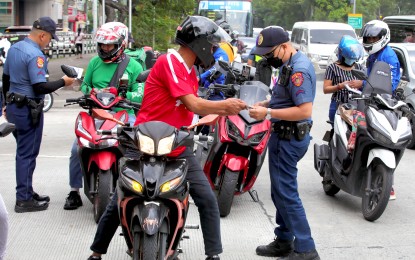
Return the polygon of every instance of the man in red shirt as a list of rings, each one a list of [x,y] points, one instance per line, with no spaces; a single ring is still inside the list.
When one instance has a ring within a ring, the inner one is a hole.
[[[237,114],[248,106],[241,100],[233,98],[221,101],[209,101],[197,97],[198,82],[193,65],[199,65],[209,69],[215,61],[212,52],[213,44],[221,39],[217,25],[207,18],[198,16],[188,16],[178,28],[176,34],[176,42],[181,46],[178,50],[159,57],[146,81],[144,96],[141,108],[137,116],[136,125],[142,123],[150,121],[162,121],[178,128],[191,124],[194,114],[205,115],[209,114],[230,115]],[[220,259],[219,255],[222,251],[220,232],[220,217],[216,198],[204,173],[199,163],[190,149],[186,149],[177,157],[187,159],[189,166],[187,178],[190,184],[190,194],[198,208],[204,241],[207,260]],[[113,198],[100,220],[92,247],[93,254],[88,259],[101,259],[101,254],[105,254],[112,238],[119,224],[117,202],[118,195],[114,194]]]

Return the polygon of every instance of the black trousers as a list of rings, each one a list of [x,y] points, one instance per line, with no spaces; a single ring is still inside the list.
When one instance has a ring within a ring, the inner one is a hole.
[[[190,184],[190,194],[194,201],[198,209],[200,218],[200,222],[204,240],[205,248],[205,254],[209,256],[216,255],[222,253],[222,248],[220,232],[220,218],[219,211],[215,195],[199,163],[190,149],[188,149],[178,157],[187,159],[189,165],[189,169],[187,175],[187,179]],[[90,248],[94,252],[102,254],[106,253],[111,240],[115,233],[120,223],[118,212],[118,207],[117,203],[118,197],[116,192],[111,201],[107,207],[98,224],[94,240]]]

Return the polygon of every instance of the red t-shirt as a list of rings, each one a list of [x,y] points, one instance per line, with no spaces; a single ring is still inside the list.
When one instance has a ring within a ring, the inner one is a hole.
[[[174,51],[158,58],[149,75],[146,81],[144,89],[144,96],[141,108],[136,119],[135,125],[150,121],[161,121],[171,125],[177,128],[190,125],[192,121],[194,113],[187,109],[181,102],[179,97],[190,94],[193,94],[197,96],[198,82],[195,70],[193,68],[188,68],[180,54]]]

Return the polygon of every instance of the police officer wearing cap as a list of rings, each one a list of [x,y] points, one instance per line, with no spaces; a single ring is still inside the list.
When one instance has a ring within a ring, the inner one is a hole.
[[[6,108],[8,121],[15,124],[16,128],[13,134],[16,140],[17,145],[16,152],[16,198],[15,211],[19,213],[24,212],[40,211],[47,209],[50,199],[48,196],[41,196],[34,191],[32,185],[33,176],[40,147],[43,129],[43,101],[44,95],[52,92],[64,86],[71,85],[75,79],[65,76],[61,79],[51,82],[47,82],[46,77],[47,61],[42,51],[48,45],[52,38],[58,40],[55,34],[56,28],[56,23],[49,17],[42,17],[34,22],[33,27],[28,37],[12,46],[8,52],[8,57],[5,63],[2,77],[3,81],[3,92],[5,93],[7,105]]]
[[[271,196],[277,210],[276,215],[276,222],[279,226],[274,229],[275,240],[267,245],[258,246],[256,250],[257,255],[279,257],[278,259],[320,259],[315,247],[310,228],[298,191],[297,176],[298,171],[297,166],[298,161],[306,154],[310,141],[310,137],[312,106],[315,95],[316,85],[316,78],[313,66],[309,59],[302,53],[296,51],[290,43],[288,33],[282,27],[270,26],[261,31],[257,40],[255,54],[264,56],[270,65],[279,69],[279,78],[272,90],[271,100],[263,101],[250,108],[250,116],[256,119],[270,119],[272,123],[272,133],[268,143],[269,153],[269,167],[271,183]]]

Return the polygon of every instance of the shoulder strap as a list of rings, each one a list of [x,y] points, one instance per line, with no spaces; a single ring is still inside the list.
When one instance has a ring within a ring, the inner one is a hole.
[[[130,58],[129,56],[125,54],[125,58],[119,63],[115,72],[109,84],[109,86],[118,87],[118,84],[120,79],[124,73],[125,70],[129,62]]]

